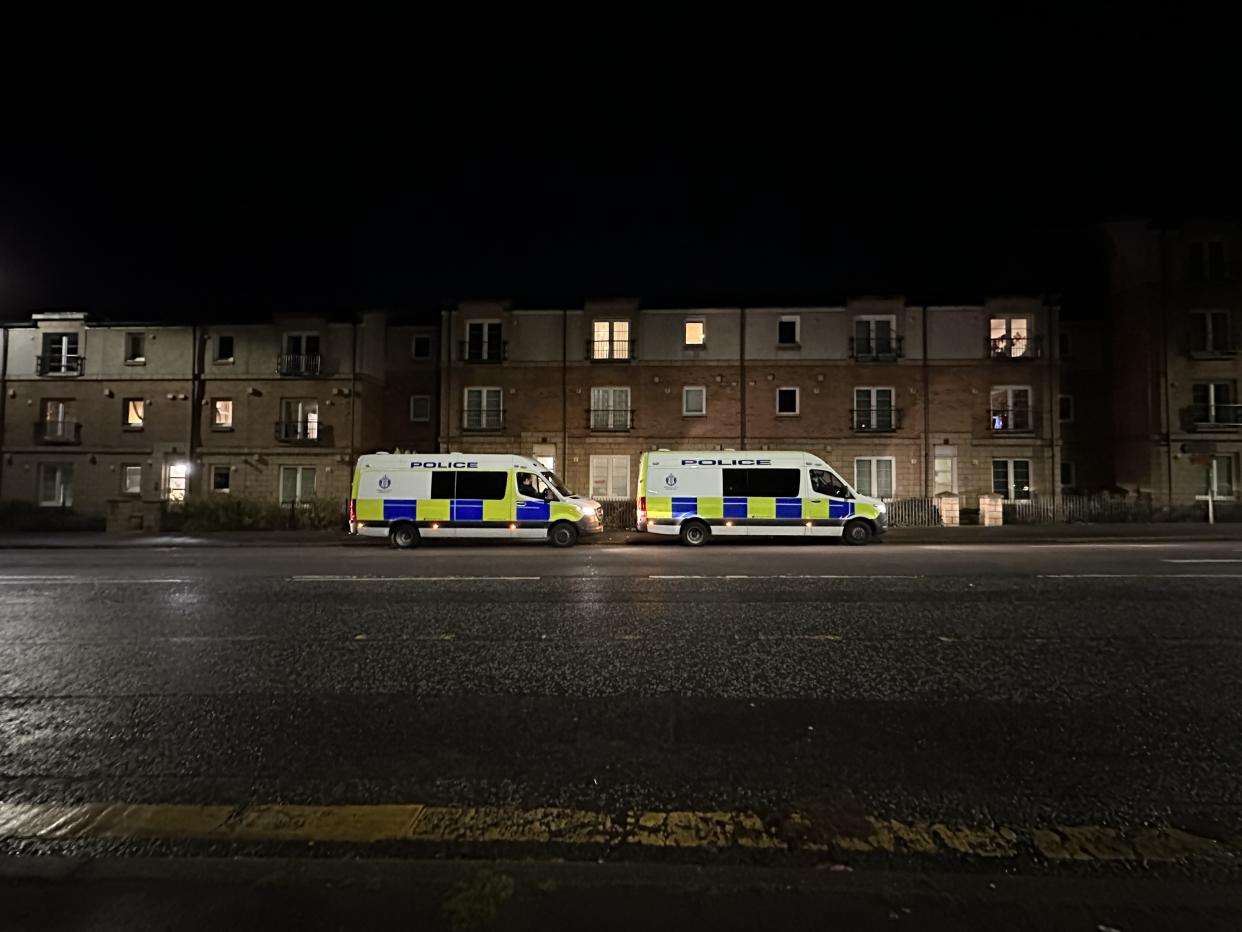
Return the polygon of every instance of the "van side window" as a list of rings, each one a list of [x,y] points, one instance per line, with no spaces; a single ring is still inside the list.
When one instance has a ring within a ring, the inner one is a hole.
[[[464,500],[500,500],[506,497],[508,473],[499,471],[458,471],[456,475],[456,488],[454,498]]]
[[[810,474],[812,490],[816,493],[838,498],[848,497],[848,492],[835,475],[824,470],[811,470]]]
[[[748,493],[748,485],[747,480],[748,470],[736,468],[724,468],[723,473],[723,496],[728,497],[746,497]]]
[[[518,472],[517,477],[517,491],[519,495],[529,498],[551,501],[557,500],[546,482],[540,476],[527,472]]]
[[[435,499],[451,499],[455,497],[455,481],[456,473],[451,471],[434,471],[432,474],[430,498]]]
[[[801,473],[800,469],[760,469],[756,468],[747,470],[747,494],[751,497],[778,497],[795,498],[800,496]]]

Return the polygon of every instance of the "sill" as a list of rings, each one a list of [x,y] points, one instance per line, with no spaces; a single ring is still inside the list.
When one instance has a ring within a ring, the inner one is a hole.
[[[227,359],[217,359],[212,361],[212,365],[234,365],[235,363],[234,358],[229,358]]]
[[[122,428],[123,432],[134,433],[141,432],[144,430],[144,426],[139,426],[123,425]]]
[[[145,366],[146,362],[145,358],[141,358],[139,359],[125,360],[123,365],[130,366]]]
[[[775,347],[779,350],[799,350],[802,348],[800,342],[796,342],[794,343],[777,343]]]
[[[209,429],[213,432],[218,432],[222,433],[227,432],[233,432],[234,428],[232,425],[211,425]]]
[[[706,348],[706,343],[701,343],[699,344],[684,344],[682,349],[689,350],[702,350]]]
[[[788,418],[793,417],[799,417],[801,412],[777,412],[776,417],[784,417]]]

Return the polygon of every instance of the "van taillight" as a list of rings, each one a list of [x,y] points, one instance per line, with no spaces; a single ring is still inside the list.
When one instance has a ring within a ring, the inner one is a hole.
[[[356,523],[356,500],[352,498],[349,500],[348,511],[348,518],[350,523]]]
[[[640,496],[637,505],[637,514],[640,519],[645,519],[646,515],[646,500],[645,496]]]

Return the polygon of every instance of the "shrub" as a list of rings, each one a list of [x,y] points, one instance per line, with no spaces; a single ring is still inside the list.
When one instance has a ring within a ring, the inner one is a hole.
[[[166,507],[162,525],[165,530],[182,530],[187,532],[224,531],[314,530],[340,528],[344,522],[342,504],[334,500],[317,498],[298,506],[282,505],[275,501],[230,495],[215,495],[200,497],[190,497],[178,506]]]

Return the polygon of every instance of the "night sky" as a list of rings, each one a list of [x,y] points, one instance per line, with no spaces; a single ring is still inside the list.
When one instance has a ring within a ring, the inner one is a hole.
[[[1099,70],[1081,82],[1037,70],[986,99],[974,64],[934,83],[907,72],[902,92],[857,93],[827,76],[791,75],[778,95],[769,84],[695,84],[549,97],[528,86],[437,99],[404,112],[402,133],[373,109],[285,128],[250,118],[232,125],[153,127],[136,116],[121,132],[85,127],[79,137],[51,143],[0,145],[0,317],[20,319],[36,308],[74,306],[102,315],[184,319],[383,306],[431,309],[462,298],[504,296],[525,305],[579,302],[589,296],[638,296],[646,303],[762,303],[832,301],[851,293],[896,293],[950,299],[1007,291],[1066,292],[1088,306],[1101,289],[1101,241],[1091,225],[1105,218],[1199,213],[1238,216],[1238,163],[1231,135],[1236,114],[1214,111],[1214,99],[1155,75],[1136,54],[1131,72]]]

